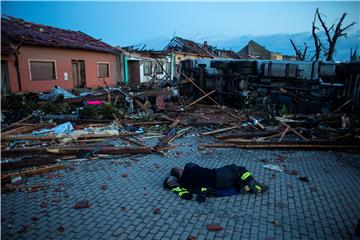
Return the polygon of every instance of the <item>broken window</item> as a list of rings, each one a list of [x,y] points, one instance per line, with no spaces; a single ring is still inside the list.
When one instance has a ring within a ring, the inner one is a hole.
[[[162,74],[163,73],[163,69],[162,66],[164,66],[163,62],[157,62],[155,66],[155,73],[158,74]]]
[[[150,61],[145,61],[143,62],[144,68],[144,75],[146,75],[150,76],[152,73],[152,62]]]
[[[109,77],[109,63],[98,63],[98,77]]]
[[[29,62],[30,68],[30,79],[34,81],[40,80],[54,80],[56,79],[55,62],[56,61],[45,61],[41,60],[41,61],[30,60]]]

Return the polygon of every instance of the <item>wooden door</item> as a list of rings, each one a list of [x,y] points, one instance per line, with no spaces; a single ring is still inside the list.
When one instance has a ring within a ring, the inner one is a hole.
[[[76,88],[82,88],[86,87],[85,68],[85,64],[84,60],[72,60],[72,72],[74,84],[75,89]]]

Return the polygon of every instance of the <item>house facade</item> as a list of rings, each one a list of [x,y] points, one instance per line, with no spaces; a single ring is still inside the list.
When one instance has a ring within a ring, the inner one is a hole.
[[[76,88],[94,88],[107,85],[111,86],[122,80],[120,68],[121,56],[121,52],[109,45],[82,32],[68,30],[27,22],[21,19],[9,17],[3,17],[1,25],[2,37],[2,53],[1,57],[2,69],[2,82],[8,89],[2,89],[2,93],[7,91],[12,92],[36,92],[49,91],[56,85],[68,90]]]

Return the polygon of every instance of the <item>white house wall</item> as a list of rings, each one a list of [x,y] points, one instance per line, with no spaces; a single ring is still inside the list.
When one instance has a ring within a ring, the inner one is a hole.
[[[152,74],[151,76],[147,75],[144,74],[144,62],[149,61],[153,62],[152,63],[152,73],[156,72],[155,71],[155,67],[157,63],[157,61],[153,59],[142,59],[141,63],[140,64],[140,79],[141,83],[146,82],[148,82],[152,80]],[[161,59],[158,59],[160,63],[161,62],[165,62],[165,65],[162,67],[166,70],[168,67],[167,68],[168,63],[171,67],[171,59],[169,58],[165,58]],[[160,74],[156,74],[156,78],[159,80],[164,79],[166,79],[167,75],[164,71]],[[168,73],[169,75],[171,74],[169,73]]]

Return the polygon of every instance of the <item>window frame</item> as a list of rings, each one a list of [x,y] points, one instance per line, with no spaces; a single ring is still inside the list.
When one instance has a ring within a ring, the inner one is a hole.
[[[155,63],[154,71],[156,75],[160,75],[164,74],[164,70],[162,69],[164,69],[164,65],[167,65],[163,63],[165,62],[164,61],[160,61]],[[157,72],[157,66],[159,66],[160,73],[158,70]]]
[[[152,76],[153,74],[153,61],[149,60],[143,60],[143,72],[144,76]],[[146,63],[150,63],[150,73],[146,73],[146,66],[145,68]]]
[[[57,69],[56,60],[50,59],[28,59],[29,75],[30,81],[50,81],[57,80],[58,78]],[[54,68],[55,78],[53,79],[41,80],[33,79],[31,68],[31,62],[49,62],[54,63]]]
[[[109,78],[111,75],[110,66],[110,62],[99,62],[98,60],[97,65],[97,77],[100,78]],[[98,75],[100,74],[99,68],[99,64],[107,64],[108,66],[108,76],[102,76]]]

